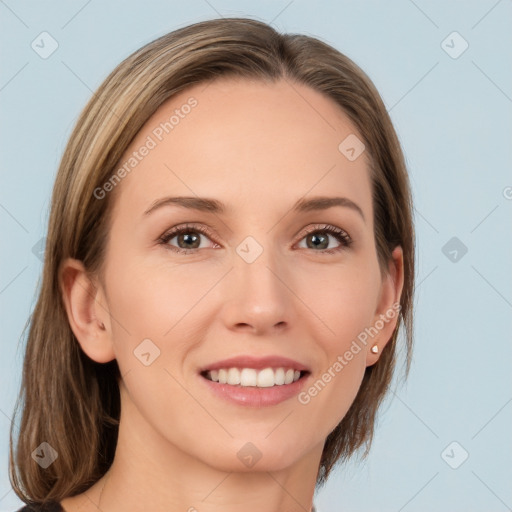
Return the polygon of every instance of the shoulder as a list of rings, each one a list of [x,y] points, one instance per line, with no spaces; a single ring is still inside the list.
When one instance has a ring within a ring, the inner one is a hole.
[[[15,512],[65,512],[61,505],[57,502],[50,502],[45,504],[38,504],[26,505]]]

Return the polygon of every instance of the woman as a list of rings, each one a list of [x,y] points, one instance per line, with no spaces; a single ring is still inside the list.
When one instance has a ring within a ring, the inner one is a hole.
[[[370,446],[376,414],[393,375],[399,326],[404,325],[408,372],[412,345],[412,302],[414,283],[414,238],[410,186],[400,145],[381,98],[368,77],[350,59],[319,40],[301,35],[284,35],[256,20],[231,18],[201,22],[164,35],[129,56],[105,80],[81,114],[64,153],[54,187],[40,296],[31,319],[18,406],[24,399],[16,450],[11,430],[10,476],[15,493],[35,510],[95,511],[182,510],[205,512],[238,510],[313,511],[314,490],[325,482],[335,464]]]

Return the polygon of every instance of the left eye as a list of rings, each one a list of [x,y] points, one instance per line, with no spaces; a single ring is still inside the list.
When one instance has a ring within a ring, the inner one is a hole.
[[[300,240],[306,240],[306,248],[313,249],[323,249],[323,251],[314,251],[317,252],[321,252],[330,254],[347,248],[351,245],[352,240],[346,232],[333,226],[326,226],[324,227],[319,227],[306,233],[305,236]],[[331,249],[327,249],[329,242],[329,237],[336,239],[341,244]]]

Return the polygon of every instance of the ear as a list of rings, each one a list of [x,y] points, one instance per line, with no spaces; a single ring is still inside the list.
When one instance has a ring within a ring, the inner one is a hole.
[[[366,361],[368,367],[377,362],[385,346],[391,339],[399,318],[400,308],[400,301],[404,280],[403,257],[402,247],[398,246],[393,250],[387,273],[383,277],[380,294],[376,312],[373,320],[372,327],[368,330],[373,334],[368,337]],[[372,353],[371,348],[376,345],[378,348],[378,353]]]
[[[84,352],[93,360],[99,363],[107,363],[115,358],[111,337],[110,320],[110,314],[106,306],[105,294],[101,285],[92,280],[81,261],[68,257],[62,264],[59,270],[59,283],[70,326]]]

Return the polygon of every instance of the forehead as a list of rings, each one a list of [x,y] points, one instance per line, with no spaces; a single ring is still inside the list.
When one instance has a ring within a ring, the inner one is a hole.
[[[224,79],[205,84],[198,84],[183,91],[164,103],[148,120],[132,142],[116,168],[126,170],[122,181],[117,185],[115,210],[120,214],[141,215],[154,200],[166,195],[177,195],[214,197],[241,213],[261,213],[261,204],[289,204],[306,195],[343,195],[358,203],[368,215],[371,210],[371,196],[367,153],[363,152],[356,160],[349,160],[339,148],[341,141],[363,139],[351,120],[331,99],[306,86],[283,80],[273,83],[235,79]]]

